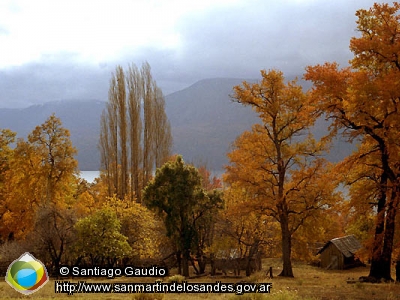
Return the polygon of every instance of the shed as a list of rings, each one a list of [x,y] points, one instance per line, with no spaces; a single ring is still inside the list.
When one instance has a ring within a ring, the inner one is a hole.
[[[321,262],[321,267],[328,269],[337,269],[341,270],[355,266],[360,262],[356,260],[354,256],[355,252],[362,247],[358,240],[352,235],[347,236],[333,239],[328,242],[319,250],[317,254],[320,254]]]

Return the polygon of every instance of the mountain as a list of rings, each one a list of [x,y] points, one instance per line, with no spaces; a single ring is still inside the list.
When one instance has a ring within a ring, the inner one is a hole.
[[[171,124],[174,144],[173,153],[181,153],[186,161],[207,163],[208,167],[219,172],[227,162],[226,154],[231,144],[240,133],[251,128],[252,123],[257,122],[257,118],[250,108],[232,102],[229,96],[232,92],[233,86],[241,83],[243,79],[207,79],[202,80],[183,90],[166,96],[166,112]],[[78,150],[79,169],[84,170],[98,170],[100,160],[97,146],[99,135],[100,116],[105,106],[105,102],[93,100],[78,100],[74,101],[56,101],[32,106],[22,109],[0,109],[0,128],[8,128],[18,133],[18,137],[26,137],[36,126],[41,124],[53,113],[61,119],[64,127],[70,130],[72,143]]]
[[[244,131],[251,129],[251,125],[259,121],[256,114],[250,108],[234,102],[230,98],[234,86],[242,83],[244,79],[220,78],[202,80],[182,90],[166,96],[166,112],[171,124],[174,145],[172,152],[182,154],[186,162],[205,163],[207,167],[217,173],[221,173],[228,162],[226,155],[235,139]],[[98,170],[100,166],[100,160],[98,148],[100,117],[106,102],[94,100],[77,100],[75,101],[64,101],[50,102],[21,109],[0,109],[0,128],[8,128],[18,133],[18,137],[26,137],[36,126],[41,124],[53,113],[61,119],[64,127],[70,130],[72,143],[78,150],[79,170]],[[339,139],[328,157],[332,161],[338,161],[350,153],[352,146]],[[315,136],[321,136],[327,132],[327,123],[319,119],[314,129]]]
[[[182,154],[185,159],[194,162],[205,162],[209,168],[219,173],[223,170],[223,166],[228,164],[227,154],[230,150],[232,144],[239,135],[246,130],[250,130],[252,125],[260,121],[256,114],[251,108],[232,101],[233,87],[242,83],[245,79],[220,78],[202,80],[185,89],[166,96],[166,111],[171,123],[174,141],[174,152]],[[349,155],[355,147],[339,137],[333,141],[333,147],[326,157],[330,162],[337,162]],[[329,125],[324,119],[318,119],[312,131],[317,139],[327,134]],[[311,87],[307,82],[299,81],[305,90]],[[245,80],[252,83],[256,80]]]
[[[21,109],[0,109],[0,128],[8,128],[17,133],[17,137],[24,138],[37,126],[45,122],[48,117],[54,113],[57,117],[61,119],[63,126],[70,131],[72,143],[78,150],[77,158],[79,162],[79,166],[80,170],[99,170],[99,153],[97,146],[99,135],[100,116],[105,106],[105,102],[93,100],[77,100],[75,101],[58,101],[45,103],[41,105],[36,105]]]
[[[252,111],[250,107],[245,107],[240,104],[233,102],[230,97],[233,92],[233,87],[241,83],[243,79],[216,78],[202,80],[185,89],[166,96],[166,112],[171,124],[174,141],[174,152],[182,154],[185,160],[196,163],[206,163],[210,169],[217,171],[221,171],[224,165],[228,163],[226,153],[230,150],[230,146],[235,139],[239,135],[244,131],[250,129],[252,124],[259,122],[256,114]]]

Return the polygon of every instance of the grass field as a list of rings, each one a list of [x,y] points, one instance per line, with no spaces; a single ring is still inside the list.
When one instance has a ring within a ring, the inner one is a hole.
[[[77,294],[71,295],[55,293],[55,282],[53,279],[41,289],[35,293],[29,296],[22,295],[14,290],[5,282],[0,282],[0,299],[53,299],[58,298],[81,299],[140,299],[144,300],[159,299],[167,300],[172,299],[184,300],[193,299],[197,300],[204,299],[241,299],[246,300],[253,299],[257,300],[268,299],[292,300],[311,299],[321,299],[325,300],[332,299],[381,299],[389,300],[400,299],[400,284],[390,283],[382,283],[378,284],[364,283],[357,282],[352,284],[347,283],[347,280],[352,278],[357,279],[361,276],[368,276],[368,268],[364,267],[342,271],[328,271],[303,264],[298,264],[294,263],[294,270],[295,278],[285,278],[275,277],[271,280],[265,276],[265,271],[257,273],[249,277],[219,276],[206,276],[199,278],[193,278],[186,280],[189,282],[214,283],[218,281],[225,283],[247,282],[272,283],[271,293],[267,294],[250,294],[238,295],[226,293],[214,294],[201,293],[197,294],[101,294]],[[127,278],[122,277],[110,280],[101,278],[85,279],[78,279],[95,283],[99,282],[106,283],[131,282],[149,282],[153,283],[155,279],[147,278]],[[274,274],[278,274],[280,265],[279,260],[273,259],[263,260],[263,267],[268,270],[269,266],[273,267]],[[74,283],[79,280],[72,280]]]

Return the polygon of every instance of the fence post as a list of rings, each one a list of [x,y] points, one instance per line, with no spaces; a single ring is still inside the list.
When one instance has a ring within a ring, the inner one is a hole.
[[[271,266],[267,272],[267,276],[270,276],[268,277],[272,279],[273,277],[273,271]]]

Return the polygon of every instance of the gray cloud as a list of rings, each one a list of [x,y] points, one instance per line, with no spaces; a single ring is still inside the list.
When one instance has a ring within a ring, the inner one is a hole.
[[[218,77],[258,78],[260,69],[279,68],[288,76],[302,76],[305,66],[334,60],[344,66],[352,56],[348,48],[350,38],[356,35],[356,9],[371,7],[374,1],[361,0],[317,1],[292,3],[276,1],[263,1],[259,0],[227,9],[223,8],[192,14],[178,21],[177,27],[181,40],[181,46],[176,49],[162,49],[154,48],[126,49],[118,58],[95,65],[81,62],[75,53],[63,53],[50,56],[43,56],[38,62],[0,70],[0,107],[21,107],[30,104],[63,99],[107,99],[109,79],[117,64],[127,67],[131,62],[140,66],[143,61],[148,61],[152,67],[153,76],[166,94],[183,88],[200,79]]]
[[[71,99],[99,99],[106,100],[107,95],[110,72],[101,68],[88,65],[80,65],[68,60],[61,60],[56,63],[48,63],[44,62],[34,63],[18,67],[9,68],[0,72],[0,107],[23,107],[31,104],[40,103],[56,100]]]
[[[354,35],[355,19],[354,15],[356,8],[350,7],[353,2],[345,1],[335,1],[328,5],[315,2],[308,5],[299,5],[290,7],[269,5],[240,8],[227,14],[220,12],[215,12],[184,23],[182,26],[186,45],[186,56],[184,61],[190,62],[196,67],[203,66],[207,73],[212,72],[219,76],[226,76],[233,73],[240,77],[246,77],[257,74],[259,69],[279,68],[286,72],[300,74],[308,64],[319,63],[328,60],[335,60],[345,64],[350,57],[348,46],[350,37]]]

